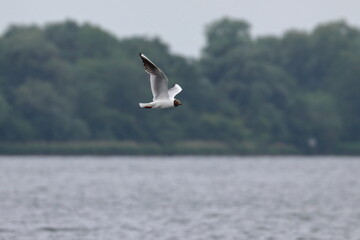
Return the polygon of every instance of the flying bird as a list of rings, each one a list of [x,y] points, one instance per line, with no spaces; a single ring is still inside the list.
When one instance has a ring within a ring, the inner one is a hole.
[[[140,56],[143,62],[145,70],[150,76],[151,89],[153,97],[153,101],[148,103],[139,103],[141,108],[167,108],[176,107],[183,104],[179,100],[174,97],[183,90],[177,83],[172,88],[168,89],[168,80],[167,78],[160,68],[159,68],[147,58],[144,54],[140,53]]]

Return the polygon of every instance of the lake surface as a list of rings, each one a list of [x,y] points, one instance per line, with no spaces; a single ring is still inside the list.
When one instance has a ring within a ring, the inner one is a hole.
[[[172,240],[258,240],[308,240],[322,239],[331,240],[360,240],[360,158],[316,157],[312,158],[298,157],[0,157],[0,240]]]

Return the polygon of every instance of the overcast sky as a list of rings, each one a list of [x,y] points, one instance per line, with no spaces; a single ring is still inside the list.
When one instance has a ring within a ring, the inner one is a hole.
[[[186,1],[172,0],[76,0],[1,0],[0,17],[0,30],[2,34],[10,24],[35,24],[44,25],[45,23],[62,21],[66,19],[72,19],[82,23],[87,22],[97,25],[121,38],[137,35],[158,36],[170,46],[172,52],[190,56],[197,56],[205,43],[204,32],[207,24],[221,17],[227,16],[248,21],[252,27],[252,34],[256,36],[273,34],[280,35],[285,31],[291,29],[311,30],[317,24],[334,20],[345,19],[349,24],[360,26],[360,0],[190,0]]]

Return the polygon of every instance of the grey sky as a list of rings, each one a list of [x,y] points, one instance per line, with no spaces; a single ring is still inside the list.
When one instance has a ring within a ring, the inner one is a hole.
[[[197,56],[205,43],[204,32],[206,24],[224,16],[228,16],[246,20],[251,24],[253,35],[259,35],[280,34],[287,30],[295,28],[305,30],[310,30],[319,23],[342,19],[353,25],[360,26],[360,0],[248,0],[195,0],[191,1],[155,0],[81,0],[2,0],[0,11],[0,31],[2,32],[11,24],[30,24],[34,23],[42,25],[49,22],[62,21],[66,19],[74,19],[81,23],[88,22],[97,25],[121,38],[136,35],[158,36],[170,46],[173,52],[189,56]]]

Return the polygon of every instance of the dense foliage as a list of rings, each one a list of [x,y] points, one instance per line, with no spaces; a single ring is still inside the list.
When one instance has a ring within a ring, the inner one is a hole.
[[[112,141],[155,142],[159,144],[186,142],[197,144],[203,142],[211,144],[222,143],[250,152],[263,152],[270,147],[287,152],[306,153],[312,151],[319,153],[329,153],[359,151],[360,127],[360,30],[341,21],[320,25],[313,32],[290,31],[279,37],[252,38],[249,24],[243,21],[225,18],[208,25],[206,32],[207,43],[199,59],[191,59],[170,53],[167,45],[157,38],[135,37],[120,40],[100,28],[88,24],[80,25],[72,21],[48,25],[42,28],[35,26],[12,26],[0,37],[0,143],[35,142]],[[138,56],[138,52],[143,52],[165,71],[171,83],[179,83],[185,90],[178,96],[184,105],[175,109],[159,110],[147,110],[138,108],[138,103],[151,100],[148,77]]]

